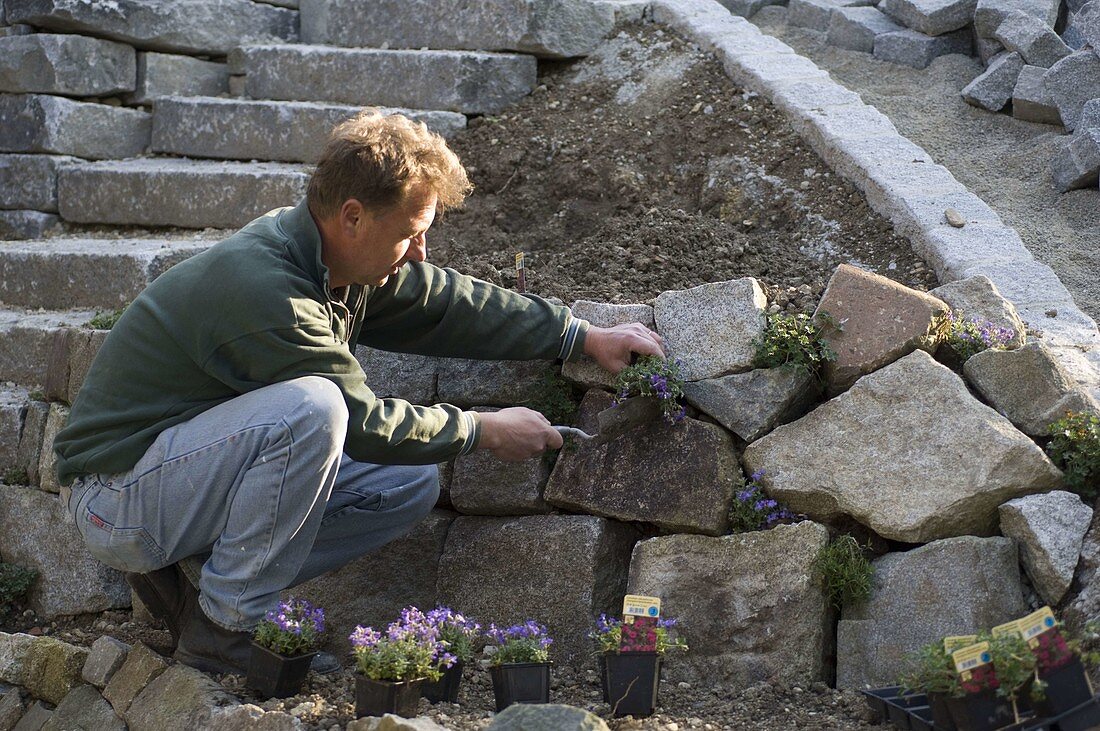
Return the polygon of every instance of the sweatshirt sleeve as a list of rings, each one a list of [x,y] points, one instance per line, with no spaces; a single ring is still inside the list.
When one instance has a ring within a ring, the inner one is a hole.
[[[427,355],[491,360],[578,359],[582,354],[589,323],[573,316],[567,307],[555,305],[538,296],[520,294],[459,273],[424,263],[409,263],[384,285],[370,293],[364,322],[358,338],[359,344],[379,349]]]

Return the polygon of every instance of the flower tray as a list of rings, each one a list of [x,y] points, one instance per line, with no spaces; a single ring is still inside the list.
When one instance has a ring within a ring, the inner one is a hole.
[[[457,703],[459,690],[461,683],[464,664],[460,661],[456,661],[452,667],[444,670],[441,678],[436,681],[425,681],[422,690],[422,697],[433,703],[445,702]]]
[[[246,680],[248,686],[267,698],[287,698],[300,692],[316,652],[290,657],[283,656],[253,642],[251,646],[251,652]]]
[[[551,663],[506,663],[490,667],[497,712],[502,711],[510,705],[518,703],[543,704],[549,703],[551,667]]]
[[[424,679],[400,682],[388,681],[376,681],[357,674],[355,689],[356,717],[375,716],[382,716],[388,713],[412,719],[418,715],[418,706]]]
[[[1100,728],[1100,694],[1058,715],[1026,718],[1016,723],[1007,701],[997,698],[991,693],[965,699],[943,698],[956,715],[955,722],[961,719],[965,725],[950,726],[934,720],[933,706],[926,704],[939,700],[934,695],[927,698],[921,694],[901,696],[901,688],[896,685],[882,688],[862,690],[868,704],[881,721],[889,720],[895,728],[917,731],[951,731],[952,727],[964,731],[978,730],[987,731],[1088,731]]]
[[[655,652],[643,652],[625,653],[608,653],[603,656],[607,701],[612,708],[614,717],[633,716],[638,718],[651,716],[657,705],[659,681],[660,656]]]

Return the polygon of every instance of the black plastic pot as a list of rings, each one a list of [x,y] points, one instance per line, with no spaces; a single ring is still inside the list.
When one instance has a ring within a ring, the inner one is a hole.
[[[544,704],[549,703],[551,668],[551,663],[507,663],[490,667],[497,712],[502,711],[509,706],[517,703]]]
[[[356,675],[355,697],[356,717],[382,716],[388,713],[407,718],[415,718],[418,714],[418,704],[425,679],[420,679],[400,682],[372,680],[361,675]]]
[[[1094,697],[1085,670],[1078,658],[1074,658],[1071,662],[1040,677],[1046,684],[1044,691],[1044,699],[1032,702],[1039,716],[1053,717],[1058,716],[1086,703]]]
[[[947,698],[947,703],[953,720],[958,731],[993,731],[1016,724],[1016,718],[1011,704],[1007,699],[996,696],[995,691],[990,690],[979,693],[970,694],[962,698]]]
[[[251,646],[251,651],[246,681],[248,686],[267,698],[287,698],[300,692],[316,652],[290,657],[283,656],[253,642]]]
[[[956,727],[947,702],[949,697],[936,693],[929,693],[928,698],[932,716],[933,723],[938,731],[956,731]]]
[[[605,685],[610,706],[614,717],[633,716],[638,718],[651,716],[657,705],[659,682],[660,657],[655,651],[641,653],[609,653],[604,655],[605,669]]]
[[[457,703],[464,664],[458,660],[452,667],[444,670],[441,679],[434,681],[425,681],[422,690],[422,697],[433,703],[444,702]]]

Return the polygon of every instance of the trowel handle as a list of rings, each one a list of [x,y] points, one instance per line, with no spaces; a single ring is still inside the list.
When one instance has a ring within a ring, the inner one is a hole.
[[[563,437],[570,436],[574,436],[584,441],[592,440],[596,437],[580,429],[573,427],[558,425],[552,427],[560,433]]]

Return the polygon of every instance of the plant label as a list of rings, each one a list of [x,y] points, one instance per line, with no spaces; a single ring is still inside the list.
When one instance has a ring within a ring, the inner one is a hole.
[[[977,640],[977,635],[967,635],[963,636],[951,636],[945,637],[943,641],[945,653],[950,654],[957,650],[974,644]]]
[[[1057,622],[1049,605],[1017,621],[1022,636],[1034,649],[1038,644],[1038,636],[1043,633],[1056,627]]]
[[[660,616],[661,601],[660,598],[640,595],[628,595],[624,598],[623,611],[624,617],[651,617],[655,619]]]
[[[988,642],[982,642],[956,650],[952,655],[959,678],[960,683],[966,693],[975,693],[996,686],[996,676],[992,663],[992,656],[990,652],[990,646]]]
[[[994,637],[998,637],[1016,634],[1022,636],[1022,633],[1019,624],[1019,619],[993,627],[990,632]]]

